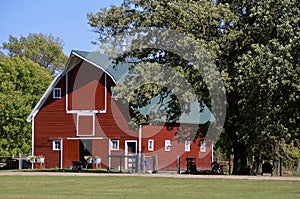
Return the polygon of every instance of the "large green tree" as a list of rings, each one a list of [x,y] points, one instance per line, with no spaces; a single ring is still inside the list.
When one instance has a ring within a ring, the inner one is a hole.
[[[23,56],[30,59],[36,63],[37,63],[45,68],[50,69],[52,73],[58,72],[56,70],[62,69],[65,65],[67,60],[67,56],[63,52],[63,42],[60,38],[50,35],[31,33],[26,37],[21,35],[20,39],[11,35],[9,37],[9,42],[3,42],[2,47],[3,50],[8,52],[8,56],[13,57],[18,56],[22,57]]]
[[[229,78],[224,80],[227,87],[227,100],[229,105],[224,136],[228,142],[222,143],[227,145],[234,149],[235,161],[234,173],[239,174],[246,173],[246,155],[253,155],[258,157],[271,158],[279,154],[276,148],[280,147],[280,141],[284,140],[289,143],[299,139],[299,109],[300,105],[299,68],[299,53],[300,9],[298,1],[280,1],[268,0],[266,1],[227,1],[230,5],[232,10],[238,17],[235,27],[239,34],[233,40],[227,44],[230,48],[220,58],[219,66],[226,70]]]
[[[120,7],[113,6],[109,9],[104,9],[97,13],[88,15],[90,24],[99,35],[100,41],[104,41],[119,34],[132,32],[141,28],[160,28],[166,30],[171,29],[191,37],[210,53],[215,62],[225,84],[228,108],[225,125],[220,141],[222,150],[229,154],[233,151],[234,157],[234,163],[233,174],[247,174],[247,157],[256,153],[263,153],[270,156],[274,155],[280,140],[292,141],[299,138],[299,89],[299,51],[300,21],[299,4],[297,0],[283,1],[272,0],[260,1],[207,1],[185,0],[170,1],[164,0],[157,1],[149,0],[126,0]],[[189,67],[189,62],[185,62],[179,57],[169,52],[158,49],[151,49],[147,48],[125,54],[125,56],[132,56],[152,62],[163,64],[167,63],[182,72],[192,85],[194,90],[199,96],[208,94],[202,77]],[[146,86],[143,95],[138,95],[139,98],[143,97],[145,92],[153,92]],[[162,42],[153,37],[153,42]],[[173,106],[175,113],[178,106]]]
[[[12,57],[8,58],[0,59],[0,126],[0,156],[17,154],[21,152],[24,153],[30,153],[31,149],[31,124],[26,121],[26,119],[40,98],[42,94],[50,83],[52,79],[50,72],[27,58]]]

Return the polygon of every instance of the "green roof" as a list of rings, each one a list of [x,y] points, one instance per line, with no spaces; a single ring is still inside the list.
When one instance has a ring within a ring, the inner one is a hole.
[[[212,114],[206,105],[203,102],[201,106],[200,103],[196,101],[193,101],[189,103],[190,107],[190,108],[188,112],[182,112],[178,122],[182,123],[203,124],[204,124],[208,122],[214,122],[215,120],[214,116]],[[167,118],[166,118],[168,106],[169,99],[167,98],[166,97],[162,103],[160,103],[160,98],[161,97],[157,96],[153,98],[152,97],[150,104],[141,108],[139,108],[140,113],[145,116],[148,115],[150,121],[157,121],[157,119],[161,122],[167,122]],[[156,118],[159,114],[160,115],[162,116],[160,118]],[[154,118],[151,118],[152,115]]]
[[[123,80],[126,74],[128,73],[130,65],[129,63],[121,63],[117,65],[114,64],[112,58],[114,58],[109,56],[109,55],[98,52],[89,52],[85,51],[73,50],[72,52],[76,54],[95,65],[96,65],[102,69],[109,75],[110,75],[113,80],[115,82]]]

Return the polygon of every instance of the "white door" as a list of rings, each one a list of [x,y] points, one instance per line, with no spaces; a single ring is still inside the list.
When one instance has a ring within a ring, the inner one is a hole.
[[[133,157],[134,158],[127,157],[125,157],[125,169],[133,169],[131,168],[135,167],[135,162],[136,164],[135,160],[136,160],[134,157],[136,157],[137,153],[137,141],[135,140],[128,140],[126,141],[125,142],[125,156],[133,156]]]

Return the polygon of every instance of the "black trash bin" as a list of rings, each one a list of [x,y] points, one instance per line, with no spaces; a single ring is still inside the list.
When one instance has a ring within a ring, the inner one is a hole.
[[[268,161],[264,163],[263,162],[262,169],[262,175],[268,176],[272,176],[273,169],[273,165],[272,161]]]
[[[197,170],[196,163],[196,158],[186,158],[186,165],[187,169],[186,173],[191,174],[195,174]]]

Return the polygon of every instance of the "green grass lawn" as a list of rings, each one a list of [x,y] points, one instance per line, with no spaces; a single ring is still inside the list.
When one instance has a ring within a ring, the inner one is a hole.
[[[105,198],[103,199],[112,198],[116,199],[149,198],[153,199],[162,198],[181,198],[214,198],[257,198],[262,199],[269,198],[271,199],[282,198],[286,199],[291,198],[300,198],[300,182],[264,181],[240,180],[199,179],[154,178],[149,177],[111,176],[105,177],[100,175],[98,176],[0,176],[0,198],[61,198],[67,199],[70,198]]]

